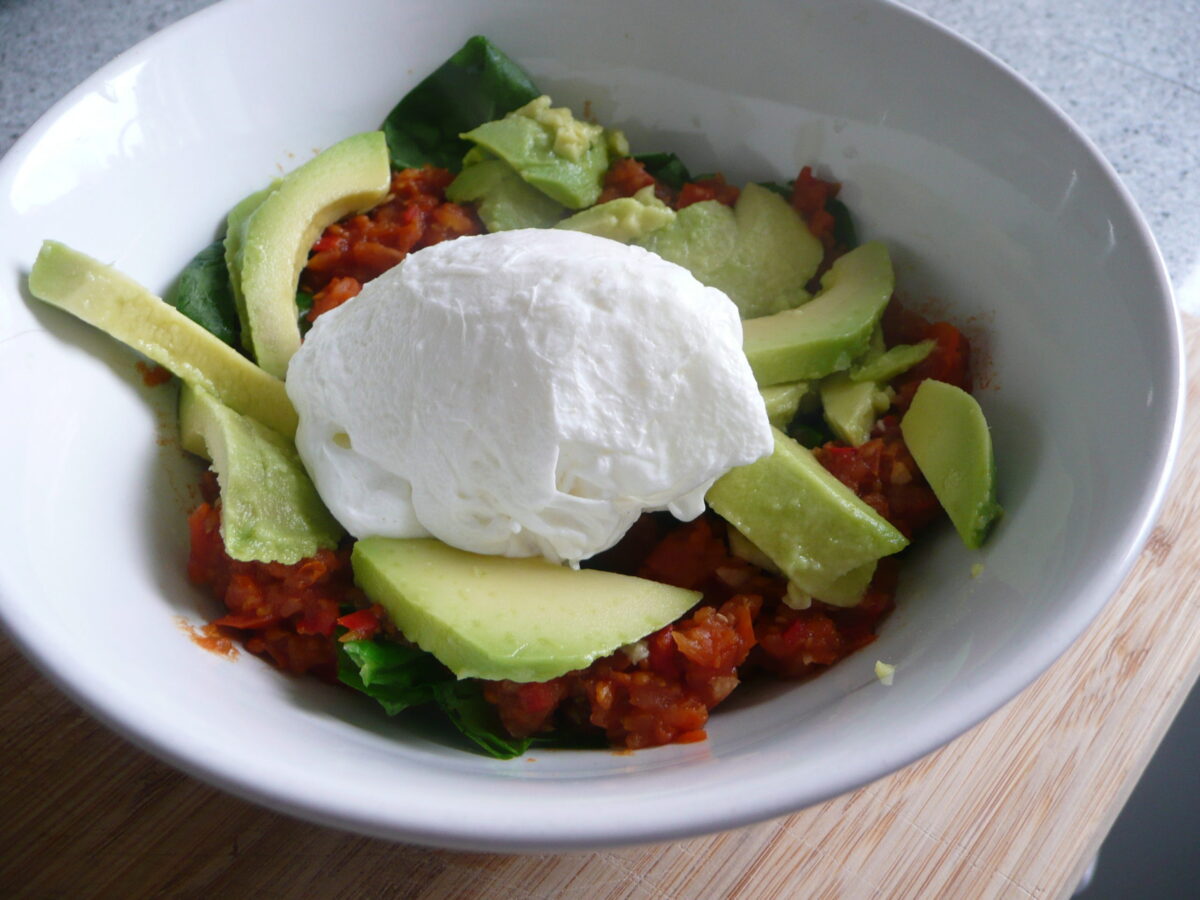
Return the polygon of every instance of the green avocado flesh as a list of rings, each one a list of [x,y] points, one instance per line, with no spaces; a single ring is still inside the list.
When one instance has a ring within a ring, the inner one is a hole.
[[[816,271],[824,254],[820,241],[813,236],[798,213],[784,199],[765,187],[751,183],[742,188],[734,210],[716,201],[701,201],[678,211],[674,222],[648,235],[638,243],[668,260],[688,268],[701,283],[720,289],[733,300],[745,320],[797,307],[810,299],[805,287]]]
[[[857,567],[835,578],[829,579],[815,578],[810,580],[804,592],[813,598],[833,606],[850,607],[857,605],[861,601],[875,574],[877,563],[873,561]]]
[[[935,347],[936,341],[927,340],[913,345],[897,345],[877,355],[872,355],[851,367],[848,378],[857,382],[867,382],[886,383],[923,361]]]
[[[840,576],[903,549],[908,543],[903,535],[819,464],[810,451],[774,428],[775,449],[771,456],[732,470],[715,483],[705,498],[712,508],[768,556],[800,589],[820,599]]]
[[[456,203],[476,202],[478,214],[490,232],[528,228],[547,228],[558,222],[566,213],[565,207],[523,180],[506,162],[496,159],[487,159],[465,167],[447,189],[447,198]]]
[[[811,578],[808,583],[810,590],[804,592],[809,596],[831,605],[848,607],[856,605],[860,602],[874,575],[877,563],[869,562],[833,579]],[[734,527],[730,527],[727,532],[731,553],[773,574],[779,575],[783,573],[773,560]]]
[[[269,373],[283,379],[288,362],[301,343],[295,298],[299,277],[315,240],[328,225],[351,213],[368,210],[386,198],[390,183],[390,169],[387,145],[382,132],[371,132],[344,139],[287,175],[263,196],[261,191],[236,207],[228,222],[226,255],[242,319],[243,337],[258,364]]]
[[[834,435],[841,441],[851,446],[858,447],[869,439],[871,430],[879,413],[887,409],[890,404],[888,396],[875,381],[856,382],[845,372],[838,372],[820,381],[820,395],[824,418]]]
[[[669,225],[676,217],[676,213],[653,195],[653,189],[648,187],[641,190],[634,196],[615,199],[578,212],[558,223],[555,227],[583,232],[625,243],[641,238],[656,230]]]
[[[184,385],[180,395],[180,422],[181,444],[189,451],[211,459],[221,488],[221,531],[227,553],[236,560],[292,564],[315,554],[320,549],[335,549],[344,532],[321,501],[291,442],[265,426],[224,406],[207,391]]]
[[[920,384],[900,425],[903,438],[918,466],[967,547],[977,550],[1002,512],[995,495],[995,469],[991,437],[985,417],[977,401],[968,393],[952,385],[928,378]]]
[[[404,636],[429,652],[461,678],[505,679],[520,682],[545,681],[575,670],[678,619],[700,599],[699,593],[633,577],[594,570],[573,570],[541,559],[482,556],[459,550],[432,539],[402,539],[371,537],[359,540],[353,548],[352,563],[356,582],[371,600],[382,605]]]
[[[601,193],[603,178],[609,163],[608,151],[602,135],[589,146],[579,159],[573,159],[555,152],[555,129],[519,112],[483,124],[461,135],[507,163],[525,181],[565,207],[578,210],[595,204]]]
[[[822,279],[822,290],[812,301],[799,308],[743,322],[743,346],[758,384],[762,386],[821,377],[846,368],[867,349],[873,332],[894,289],[894,276],[887,248],[878,241],[862,245],[838,259]]]
[[[770,424],[782,430],[795,418],[801,404],[812,388],[809,382],[800,381],[789,384],[783,384],[760,388],[760,393],[763,398]]]
[[[253,348],[249,332],[244,325],[248,320],[248,314],[241,286],[241,266],[243,255],[243,243],[246,233],[246,223],[249,217],[278,186],[281,179],[275,179],[269,186],[251,194],[235,205],[226,217],[226,231],[224,239],[224,257],[237,312],[242,347],[249,354],[253,354]]]
[[[58,242],[44,241],[29,277],[29,289],[35,297],[68,312],[98,328],[171,371],[188,384],[205,389],[230,408],[261,423],[290,439],[295,434],[297,418],[282,381],[270,375],[213,335],[130,278],[108,266]]]

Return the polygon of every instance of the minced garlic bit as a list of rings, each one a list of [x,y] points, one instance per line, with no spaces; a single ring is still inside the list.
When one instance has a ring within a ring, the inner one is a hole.
[[[810,608],[812,604],[812,596],[798,587],[795,583],[789,581],[787,591],[782,599],[784,604],[790,608],[798,611]]]
[[[978,578],[984,573],[984,564],[980,562],[977,562],[972,565],[970,572],[972,578]]]
[[[642,639],[633,643],[622,646],[620,649],[626,656],[632,664],[636,665],[649,656],[649,648],[646,640]]]
[[[894,680],[895,666],[879,660],[876,660],[874,667],[874,671],[877,678],[883,686],[891,686]]]

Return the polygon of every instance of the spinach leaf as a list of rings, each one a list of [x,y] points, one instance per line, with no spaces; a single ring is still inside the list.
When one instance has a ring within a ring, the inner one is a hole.
[[[498,119],[539,96],[539,92],[524,71],[485,37],[475,35],[440,67],[408,93],[390,112],[383,124],[393,168],[418,167],[428,163],[458,172],[463,156],[472,145],[457,136],[486,122]]]
[[[340,643],[338,649],[338,678],[345,684],[375,699],[389,715],[394,715],[409,707],[433,701],[435,685],[453,679],[453,675],[431,655],[419,649],[384,640],[359,640]]]
[[[308,313],[311,309],[313,304],[314,298],[313,294],[303,290],[297,290],[296,296],[297,314],[297,318],[299,327],[302,337],[305,336],[310,329],[312,324],[308,317]]]
[[[833,233],[836,244],[846,248],[852,249],[858,246],[858,237],[849,209],[838,199],[829,199],[826,204],[826,210],[834,219]]]
[[[665,152],[659,152],[635,155],[634,159],[642,164],[648,174],[677,190],[693,178],[689,171],[682,161],[673,153]]]
[[[795,417],[786,430],[788,435],[807,448],[814,449],[830,441],[834,440],[834,436],[819,414],[809,415],[800,414]]]
[[[440,682],[434,685],[434,698],[460,732],[475,743],[488,754],[498,759],[510,759],[521,755],[533,744],[530,738],[516,739],[504,734],[495,709],[483,696],[483,688],[474,680]]]
[[[224,241],[218,240],[202,250],[188,263],[171,289],[165,294],[164,299],[181,313],[229,345],[240,348],[240,324],[224,253]]]
[[[473,680],[459,680],[430,654],[415,647],[403,645],[384,639],[341,642],[338,647],[338,677],[342,683],[375,699],[390,716],[412,707],[435,701],[459,731],[489,755],[503,760],[524,754],[532,743],[532,739],[514,739],[505,734],[495,708],[484,699],[482,684]]]

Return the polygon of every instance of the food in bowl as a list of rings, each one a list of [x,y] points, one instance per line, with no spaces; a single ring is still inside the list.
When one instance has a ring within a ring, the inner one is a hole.
[[[969,392],[968,346],[954,326],[928,323],[892,302],[894,278],[885,246],[858,242],[836,187],[804,169],[791,184],[731,186],[719,175],[695,178],[669,153],[630,157],[622,136],[557,108],[487,41],[475,39],[399,103],[380,132],[351,137],[233,208],[224,241],[198,254],[165,304],[126,278],[63,246],[47,243],[30,277],[31,292],[100,325],[181,376],[183,446],[212,459],[217,475],[191,519],[190,578],[213,589],[229,610],[212,625],[240,633],[247,648],[289,671],[335,678],[375,698],[390,712],[433,701],[479,746],[497,756],[515,756],[531,745],[596,739],[629,748],[703,739],[708,713],[752,670],[806,678],[867,644],[894,603],[897,552],[945,509],[968,546],[978,546],[999,513],[988,429]],[[528,431],[557,442],[552,493],[572,514],[551,507],[528,482]],[[499,347],[526,377],[488,389],[468,379],[480,349]],[[495,447],[483,446],[474,415],[496,395]],[[403,358],[385,396],[371,376]],[[458,279],[448,302],[434,303],[438,279]],[[421,442],[440,428],[463,444]],[[555,389],[539,409],[529,402],[549,381]],[[630,301],[659,304],[640,322]],[[668,360],[673,331],[689,352]],[[509,259],[502,278],[486,264]],[[441,419],[418,428],[431,407]]]

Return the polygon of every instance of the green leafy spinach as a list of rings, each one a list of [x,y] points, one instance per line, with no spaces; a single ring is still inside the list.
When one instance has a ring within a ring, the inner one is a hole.
[[[464,154],[473,146],[458,135],[504,115],[538,97],[540,93],[523,70],[485,37],[474,36],[441,66],[403,97],[388,115],[382,127],[387,139],[393,168],[400,169],[428,164],[459,171]]]
[[[224,254],[224,243],[219,239],[203,249],[189,262],[163,299],[181,313],[207,330],[224,342],[236,348],[240,348],[240,323]]]
[[[688,168],[674,153],[666,152],[657,152],[635,155],[634,159],[642,164],[648,174],[678,191],[686,183],[693,180]]]

